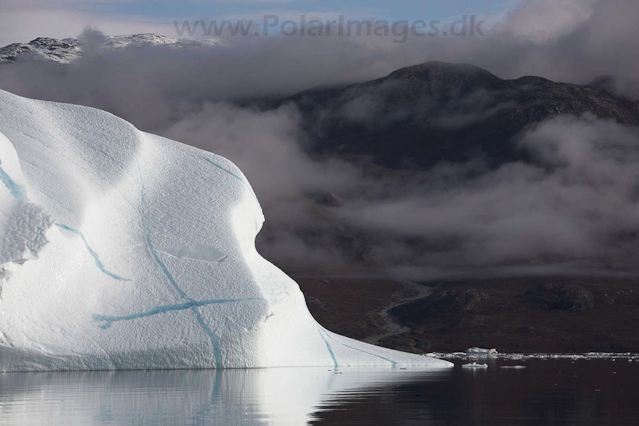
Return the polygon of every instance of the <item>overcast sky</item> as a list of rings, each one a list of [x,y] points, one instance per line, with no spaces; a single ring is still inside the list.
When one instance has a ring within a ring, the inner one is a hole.
[[[332,16],[343,14],[354,19],[362,17],[389,20],[438,20],[451,22],[465,15],[477,15],[496,18],[503,15],[505,11],[516,6],[517,2],[512,0],[399,0],[393,1],[371,0],[351,0],[347,2],[335,0],[324,1],[314,0],[189,0],[183,1],[149,0],[0,0],[0,46],[16,42],[27,42],[39,36],[61,38],[77,36],[85,26],[91,25],[110,35],[152,32],[175,37],[174,20],[204,18],[255,19],[267,14],[292,17],[301,15]]]

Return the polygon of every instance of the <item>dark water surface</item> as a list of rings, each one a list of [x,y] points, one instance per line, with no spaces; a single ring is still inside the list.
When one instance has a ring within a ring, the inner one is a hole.
[[[409,425],[639,425],[639,363],[626,360],[545,360],[533,359],[519,362],[504,360],[491,361],[487,370],[467,370],[458,365],[449,371],[427,372],[413,370],[367,369],[344,369],[337,372],[326,369],[279,369],[257,370],[113,372],[31,373],[0,373],[0,425],[230,425],[257,424]],[[514,365],[526,365],[524,369],[502,368]]]

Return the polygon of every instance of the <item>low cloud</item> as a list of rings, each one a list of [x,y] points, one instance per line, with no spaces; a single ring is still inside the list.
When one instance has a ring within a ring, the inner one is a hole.
[[[519,143],[537,159],[534,164],[511,163],[467,180],[464,166],[450,166],[432,171],[427,182],[445,182],[445,185],[416,185],[410,193],[388,200],[355,202],[340,211],[351,223],[417,241],[414,250],[400,252],[406,265],[415,264],[445,267],[524,265],[569,262],[580,262],[587,266],[616,267],[632,267],[639,244],[639,131],[615,123],[587,117],[560,117],[540,124],[524,133]],[[392,259],[388,263],[400,264],[403,259]]]
[[[601,74],[617,75],[618,89],[629,95],[639,71],[639,57],[636,53],[638,2],[622,0],[613,7],[605,1],[552,1],[531,0],[512,12],[485,37],[412,37],[405,43],[394,43],[391,37],[222,37],[218,46],[178,48],[164,46],[103,49],[94,30],[83,33],[84,56],[66,67],[24,58],[11,65],[0,67],[0,88],[28,97],[92,106],[112,112],[145,130],[224,155],[239,165],[251,181],[265,209],[267,225],[258,242],[263,255],[291,269],[304,270],[417,267],[456,269],[569,262],[607,268],[628,268],[637,249],[638,212],[639,138],[635,130],[589,117],[560,117],[526,130],[515,143],[532,155],[533,163],[511,163],[492,170],[478,158],[463,164],[439,164],[430,170],[410,175],[309,155],[312,138],[301,125],[300,112],[290,104],[268,111],[243,106],[249,99],[281,97],[317,87],[348,84],[381,77],[401,67],[432,60],[471,63],[485,68],[503,78],[537,75],[556,80],[584,83]],[[384,109],[375,93],[367,93],[344,104],[336,114],[368,126]],[[472,106],[458,105],[450,113],[430,115],[441,127],[476,121],[495,111],[481,107],[481,102],[490,102],[489,94],[477,93]],[[393,114],[415,113],[401,110]]]
[[[639,131],[610,121],[599,120],[591,116],[555,118],[530,128],[515,142],[534,159],[531,163],[509,163],[492,170],[479,160],[463,164],[441,164],[429,171],[407,175],[367,173],[360,167],[339,160],[321,161],[311,159],[300,147],[299,113],[291,106],[265,112],[244,109],[226,104],[207,105],[199,114],[179,122],[167,131],[169,136],[232,158],[246,172],[263,204],[269,224],[257,243],[266,256],[297,272],[308,270],[349,270],[367,268],[382,270],[421,266],[448,271],[470,268],[564,264],[605,269],[632,269],[639,242]]]

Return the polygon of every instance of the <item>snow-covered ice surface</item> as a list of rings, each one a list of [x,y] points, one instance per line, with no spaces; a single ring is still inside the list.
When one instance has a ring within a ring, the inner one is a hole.
[[[0,213],[2,240],[2,291],[0,303],[0,371],[59,370],[276,367],[281,366],[364,366],[445,368],[452,365],[446,361],[383,349],[334,334],[317,324],[310,314],[297,284],[258,254],[253,243],[264,220],[258,200],[242,172],[225,158],[140,131],[111,114],[85,107],[30,100],[0,91],[0,158],[1,162]]]
[[[46,234],[53,223],[52,217],[41,207],[30,202],[26,198],[26,185],[20,168],[17,154],[13,146],[5,136],[0,133],[0,196],[0,239],[1,243],[0,248],[0,298],[3,284],[9,279],[14,268],[30,259],[36,259],[39,251],[47,242]]]

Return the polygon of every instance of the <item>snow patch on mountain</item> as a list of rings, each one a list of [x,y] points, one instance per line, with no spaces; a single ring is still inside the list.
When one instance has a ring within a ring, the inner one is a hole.
[[[36,59],[45,60],[62,64],[67,64],[81,55],[81,50],[76,39],[69,39],[59,40],[51,38],[40,37],[28,43],[13,43],[0,49],[0,64],[5,63],[11,63],[22,56],[30,56]]]
[[[13,43],[0,49],[0,64],[12,63],[22,56],[28,56],[37,60],[42,60],[62,64],[69,64],[83,55],[83,48],[87,42],[78,39],[68,38],[60,40],[46,37],[40,37],[27,43]],[[135,35],[103,36],[98,41],[99,46],[108,49],[122,49],[130,47],[161,46],[168,46],[174,48],[198,48],[217,45],[219,43],[215,39],[197,40],[181,40],[156,34],[133,34]]]

